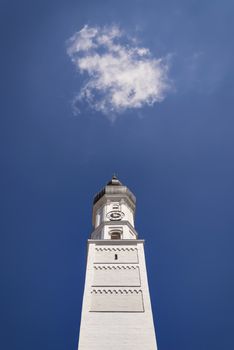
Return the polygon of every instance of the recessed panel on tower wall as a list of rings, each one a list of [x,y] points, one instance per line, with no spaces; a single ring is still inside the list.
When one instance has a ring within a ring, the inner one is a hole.
[[[93,289],[91,293],[92,297],[91,298],[91,312],[144,312],[143,299],[141,290],[131,289]]]
[[[112,247],[102,246],[104,247],[97,246],[95,250],[95,256],[94,263],[138,263],[138,255],[137,248],[133,247],[129,247],[117,246]]]
[[[140,280],[139,267],[135,265],[129,265],[125,264],[119,265],[112,264],[106,265],[100,265],[94,264],[94,275],[93,286],[140,286]]]

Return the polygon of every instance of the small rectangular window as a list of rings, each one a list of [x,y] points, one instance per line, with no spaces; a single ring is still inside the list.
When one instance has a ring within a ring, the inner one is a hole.
[[[118,260],[118,256],[119,255],[115,254],[115,260]]]

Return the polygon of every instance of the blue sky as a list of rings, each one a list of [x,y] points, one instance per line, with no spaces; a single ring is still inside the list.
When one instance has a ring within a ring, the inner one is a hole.
[[[89,0],[11,1],[1,0],[1,116],[0,121],[1,245],[1,327],[0,348],[6,350],[73,350],[77,347],[86,258],[86,241],[91,231],[91,208],[93,195],[109,180],[114,171],[137,196],[136,226],[140,237],[146,239],[146,254],[151,296],[159,350],[208,350],[233,349],[234,301],[233,263],[234,189],[234,144],[233,129],[234,65],[233,16],[234,6],[232,1],[154,1],[150,0],[100,1]],[[144,102],[141,107],[114,111],[114,122],[101,110],[94,109],[83,99],[79,105],[80,113],[74,116],[72,102],[90,77],[86,71],[81,75],[67,53],[67,40],[87,25],[92,28],[117,26],[127,35],[119,41],[126,48],[126,38],[138,38],[135,46],[148,48],[152,59],[167,58],[169,87],[161,101],[149,106]]]

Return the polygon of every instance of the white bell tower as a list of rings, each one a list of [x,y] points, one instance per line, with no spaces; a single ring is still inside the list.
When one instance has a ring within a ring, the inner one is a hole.
[[[88,251],[86,275],[82,309],[79,343],[77,350],[157,350],[146,270],[144,251],[144,240],[139,240],[138,235],[134,227],[134,219],[136,199],[132,192],[117,179],[115,175],[95,197],[93,205],[93,225],[94,229],[88,242]]]

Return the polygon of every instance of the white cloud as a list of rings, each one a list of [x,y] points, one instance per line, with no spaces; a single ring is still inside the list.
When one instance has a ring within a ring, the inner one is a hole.
[[[104,114],[112,119],[121,113],[128,109],[140,108],[146,105],[152,105],[157,102],[161,102],[170,88],[170,83],[168,77],[168,61],[164,58],[153,58],[148,48],[135,46],[134,39],[129,38],[117,26],[105,27],[104,28],[84,26],[83,29],[73,35],[68,41],[67,52],[79,73],[88,73],[88,80],[83,86],[73,102],[73,107],[77,111],[79,107],[79,103],[83,101],[87,102],[91,108]]]

